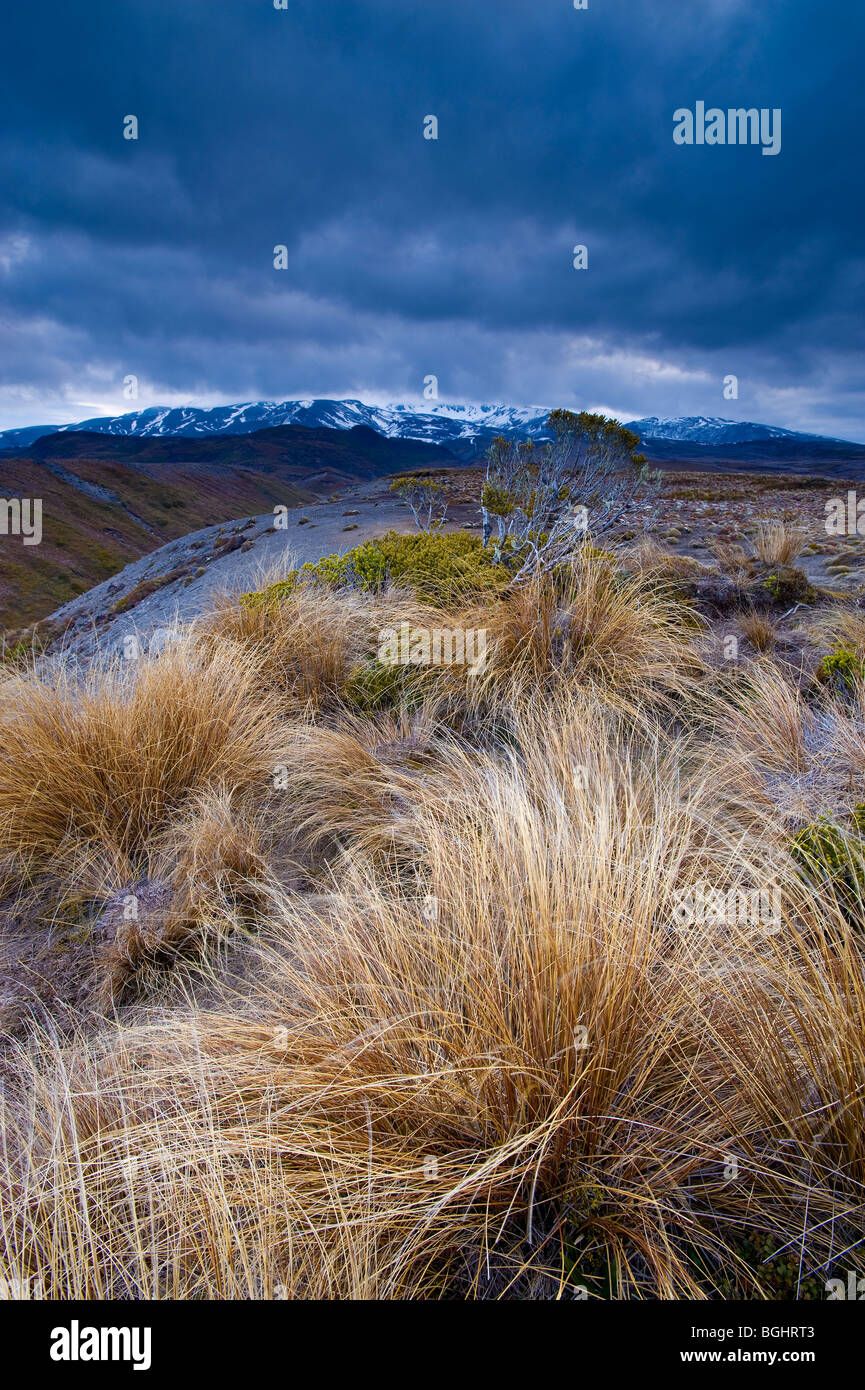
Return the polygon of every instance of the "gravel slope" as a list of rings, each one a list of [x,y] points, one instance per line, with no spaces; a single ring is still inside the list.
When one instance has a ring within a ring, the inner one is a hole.
[[[273,513],[204,528],[168,544],[125,567],[121,572],[56,610],[47,623],[65,628],[61,646],[65,654],[87,661],[97,656],[123,655],[134,636],[143,651],[164,641],[164,632],[207,611],[219,593],[241,593],[260,586],[265,576],[274,581],[293,567],[331,553],[343,553],[368,538],[392,529],[409,532],[416,530],[408,507],[390,494],[386,484],[371,483],[344,491],[339,500],[291,509],[287,515],[288,528],[275,530]],[[477,507],[457,506],[451,512],[446,530],[476,520]]]

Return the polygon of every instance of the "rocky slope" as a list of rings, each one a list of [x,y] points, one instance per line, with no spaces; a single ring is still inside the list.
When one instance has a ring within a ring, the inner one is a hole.
[[[0,626],[14,642],[16,633],[148,553],[200,529],[267,512],[280,504],[290,507],[323,498],[337,488],[407,469],[457,462],[445,448],[416,441],[386,438],[365,427],[337,430],[287,426],[247,434],[200,438],[131,437],[82,432],[58,433],[39,439],[26,450],[0,456],[0,494],[42,500],[43,534],[41,544],[25,547],[19,537],[0,535]]]

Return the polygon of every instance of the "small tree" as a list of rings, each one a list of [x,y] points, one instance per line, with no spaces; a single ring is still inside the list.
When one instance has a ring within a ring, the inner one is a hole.
[[[445,521],[448,503],[444,500],[444,486],[438,482],[412,475],[396,480],[390,484],[390,491],[401,497],[410,507],[414,521],[420,530],[428,532]]]
[[[597,537],[612,530],[641,487],[656,493],[663,475],[649,471],[645,456],[636,452],[640,437],[606,416],[557,410],[548,417],[553,439],[542,445],[497,437],[489,449],[481,502],[484,546],[489,544],[496,524],[495,559],[506,551],[516,565],[515,583],[572,557],[589,536]]]

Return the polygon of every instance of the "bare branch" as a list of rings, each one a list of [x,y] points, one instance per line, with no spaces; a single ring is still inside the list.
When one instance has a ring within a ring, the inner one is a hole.
[[[481,499],[484,545],[494,544],[496,557],[517,564],[515,583],[570,558],[590,539],[612,531],[640,490],[657,493],[661,475],[649,472],[644,455],[635,453],[640,437],[604,416],[558,410],[548,418],[553,440],[539,446],[498,437],[490,447]],[[493,542],[494,525],[498,534]]]

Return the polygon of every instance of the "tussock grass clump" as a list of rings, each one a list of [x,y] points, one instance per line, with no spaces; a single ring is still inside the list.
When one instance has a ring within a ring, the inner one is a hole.
[[[201,639],[216,651],[237,651],[240,662],[253,670],[263,692],[278,699],[285,709],[308,707],[316,711],[334,705],[352,670],[362,661],[375,637],[371,613],[352,595],[337,596],[325,591],[291,587],[284,593],[279,583],[268,587],[256,603],[225,596],[201,627]]]
[[[404,815],[419,794],[417,779],[395,761],[377,756],[378,745],[384,741],[374,725],[348,719],[338,728],[298,726],[286,748],[288,791],[292,803],[290,815],[292,830],[302,845],[314,850],[325,846],[331,853],[375,846],[386,850],[401,842],[406,833]],[[415,848],[409,837],[408,851]]]
[[[201,654],[189,642],[153,661],[146,659],[79,677],[60,664],[7,681],[0,688],[0,734],[5,752],[0,769],[0,848],[21,870],[50,868],[59,874],[90,854],[122,875],[146,853],[154,836],[203,790],[221,787],[245,790],[260,786],[277,760],[280,734],[274,716],[256,695],[256,671],[250,663],[224,653]]]
[[[741,620],[741,626],[745,636],[755,650],[762,653],[773,650],[777,643],[777,633],[771,618],[766,614],[755,612],[743,616]]]
[[[804,892],[785,912],[785,932],[774,938],[728,927],[675,927],[680,890],[708,874],[726,887],[772,868],[772,850],[750,839],[736,858],[706,825],[715,792],[711,767],[683,779],[688,749],[621,741],[622,724],[586,706],[561,705],[521,724],[521,755],[472,757],[454,745],[444,756],[445,775],[424,785],[411,811],[418,851],[413,875],[366,849],[367,825],[356,820],[342,830],[354,853],[316,899],[275,898],[253,988],[187,1013],[126,1024],[60,1049],[47,1037],[16,1063],[35,1121],[25,1144],[23,1115],[12,1115],[0,1200],[7,1262],[29,1271],[37,1256],[51,1291],[82,1297],[229,1297],[274,1296],[353,1298],[556,1296],[582,1287],[593,1297],[705,1297],[733,1286],[739,1297],[771,1294],[771,1274],[740,1255],[752,1233],[767,1230],[781,1246],[808,1236],[801,1278],[849,1247],[861,1210],[861,1026],[864,1019],[860,956],[807,944],[816,907]],[[748,1175],[741,1184],[728,1180],[731,1152]]]
[[[809,625],[808,634],[812,641],[819,645],[841,646],[850,650],[859,660],[865,660],[865,615],[858,608],[834,606],[819,614]]]
[[[743,1298],[819,1296],[834,1271],[860,1270],[865,1179],[865,958],[843,875],[804,862],[803,825],[823,824],[784,795],[861,802],[865,737],[860,696],[805,689],[766,654],[721,680],[695,656],[699,620],[661,581],[588,547],[574,568],[443,606],[390,584],[369,595],[304,584],[221,609],[193,638],[129,672],[109,670],[83,681],[51,668],[10,679],[0,691],[2,849],[20,878],[38,873],[62,894],[111,891],[93,926],[103,1008],[61,1031],[33,1025],[5,1045],[4,1144],[0,1158],[0,1276],[41,1276],[48,1297],[121,1298]],[[400,623],[489,630],[484,668],[419,666],[384,697],[372,677],[352,705],[348,694],[376,657],[380,632]],[[128,920],[121,911],[130,889],[143,910]],[[771,889],[773,914],[748,906]]]
[[[150,857],[153,878],[127,885],[101,913],[96,926],[107,939],[97,958],[98,982],[95,996],[106,1010],[130,992],[144,994],[158,989],[164,978],[160,972],[197,958],[205,960],[236,934],[253,926],[260,919],[273,884],[265,852],[266,835],[264,826],[233,808],[230,796],[225,792],[204,792],[190,804],[187,813],[164,831]],[[138,911],[131,918],[122,910],[132,894]]]
[[[789,567],[793,565],[807,542],[807,536],[800,530],[783,521],[760,521],[752,543],[755,555],[764,565]]]
[[[694,579],[712,573],[711,568],[692,556],[679,554],[650,536],[644,536],[630,549],[627,558],[638,573],[670,581]]]
[[[731,576],[737,584],[743,584],[749,575],[753,567],[753,560],[744,546],[738,542],[734,542],[718,537],[712,537],[709,548],[723,572]]]
[[[730,695],[731,703],[724,711],[728,727],[737,745],[768,767],[777,770],[789,769],[802,770],[807,762],[809,738],[815,731],[815,713],[788,674],[771,659],[753,661]]]
[[[623,695],[639,692],[642,699],[687,689],[701,670],[693,645],[694,629],[699,620],[666,587],[637,576],[627,576],[617,571],[613,558],[587,548],[578,563],[558,575],[546,574],[510,591],[490,616],[490,660],[485,673],[475,683],[476,692],[489,692],[492,687],[509,700],[516,689],[530,693],[553,682],[604,686]]]

